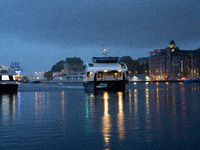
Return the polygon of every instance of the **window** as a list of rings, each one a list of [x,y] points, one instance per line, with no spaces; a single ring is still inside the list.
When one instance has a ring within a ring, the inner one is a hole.
[[[2,75],[2,80],[9,80],[9,76],[7,75]]]

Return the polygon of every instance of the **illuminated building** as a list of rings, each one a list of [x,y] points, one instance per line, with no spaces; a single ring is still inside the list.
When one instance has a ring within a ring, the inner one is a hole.
[[[66,61],[64,63],[64,74],[73,74],[77,72],[83,72],[83,61],[79,58],[73,57],[75,58],[66,58]]]
[[[175,80],[182,79],[182,77],[189,77],[194,78],[199,75],[200,67],[200,49],[194,50],[180,50],[179,47],[175,47],[175,43],[172,39],[172,41],[170,41],[169,45],[170,46],[165,49],[161,49],[155,50],[152,52],[148,52],[150,53],[149,66],[149,75],[155,80]]]

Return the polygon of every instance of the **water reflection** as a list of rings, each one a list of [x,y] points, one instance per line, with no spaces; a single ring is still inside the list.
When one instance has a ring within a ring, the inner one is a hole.
[[[97,93],[89,93],[79,90],[79,91],[61,88],[62,90],[37,91],[19,92],[17,94],[0,94],[0,118],[1,130],[4,126],[4,134],[8,137],[8,141],[15,141],[19,139],[25,143],[28,141],[30,146],[34,141],[36,144],[40,141],[45,141],[49,144],[52,139],[56,146],[67,142],[67,146],[82,143],[74,149],[80,149],[83,144],[91,145],[96,147],[98,142],[99,149],[124,149],[121,147],[132,142],[138,144],[144,143],[152,146],[158,142],[165,143],[191,139],[190,141],[196,138],[199,139],[198,128],[199,130],[199,121],[200,106],[199,99],[200,84],[168,83],[159,83],[145,83],[129,84],[126,92],[111,92],[105,91]],[[26,140],[27,135],[31,140]],[[11,133],[7,136],[7,131]],[[13,137],[14,131],[16,135]],[[76,95],[78,91],[80,93]]]
[[[103,93],[104,105],[104,114],[102,118],[102,132],[104,139],[104,141],[105,145],[103,146],[107,147],[109,144],[110,138],[111,134],[110,136],[111,128],[111,124],[109,112],[109,109],[108,98],[109,100],[108,93],[106,92]]]
[[[145,89],[145,96],[146,100],[145,105],[146,109],[145,118],[145,124],[146,134],[147,132],[146,137],[146,141],[149,142],[153,139],[152,138],[151,136],[152,136],[151,132],[150,132],[152,127],[151,122],[150,106],[149,99],[149,89],[147,86]]]
[[[139,112],[138,101],[138,90],[136,89],[134,89],[134,101],[133,105],[134,107],[133,120],[131,121],[133,121],[132,125],[133,123],[134,137],[135,139],[139,139],[139,135],[140,137],[139,132],[140,125],[139,120],[139,115],[138,110]]]
[[[118,127],[119,139],[123,139],[125,134],[124,118],[123,101],[123,93],[122,92],[118,92],[118,108],[119,112],[117,116],[118,118],[118,126],[117,124]]]
[[[37,92],[35,92],[35,116],[37,116],[38,110],[38,99]]]
[[[182,115],[181,113],[182,117],[181,119],[184,120],[182,122],[183,134],[183,138],[186,139],[188,138],[187,127],[188,129],[188,117],[187,106],[186,91],[185,86],[184,88],[183,86],[181,95],[182,97]],[[193,89],[196,90],[196,88]]]
[[[17,95],[15,94],[1,94],[0,96],[1,106],[0,104],[0,109],[2,113],[1,118],[2,116],[2,125],[8,125],[11,121],[13,125],[14,124],[15,124],[16,117],[16,113],[18,108],[16,107],[18,107],[17,102]],[[12,120],[11,118],[12,115]]]
[[[64,91],[62,91],[62,99],[61,97],[62,103],[62,113],[63,117],[65,113],[65,105],[64,101],[65,103],[64,95]]]

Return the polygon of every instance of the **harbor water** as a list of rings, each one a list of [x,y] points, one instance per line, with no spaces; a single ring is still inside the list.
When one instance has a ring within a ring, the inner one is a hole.
[[[125,92],[117,91],[102,91],[90,92],[85,90],[80,83],[60,84],[35,84],[25,83],[19,84],[18,92],[14,94],[0,94],[0,149],[26,150],[31,149],[49,149],[67,150],[72,149],[81,150],[98,149],[96,150],[137,149],[199,149],[200,145],[199,141],[200,137],[200,83],[166,82],[146,82],[138,83],[127,83]]]

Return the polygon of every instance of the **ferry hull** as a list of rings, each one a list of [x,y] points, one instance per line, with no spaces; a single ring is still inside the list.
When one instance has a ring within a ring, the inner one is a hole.
[[[18,85],[19,84],[0,84],[0,93],[17,93]]]
[[[99,81],[101,82],[97,81],[86,81],[88,82],[84,82],[83,85],[84,86],[86,90],[90,90],[94,91],[99,89],[112,90],[119,91],[123,91],[125,90],[125,86],[127,82],[125,81]]]

